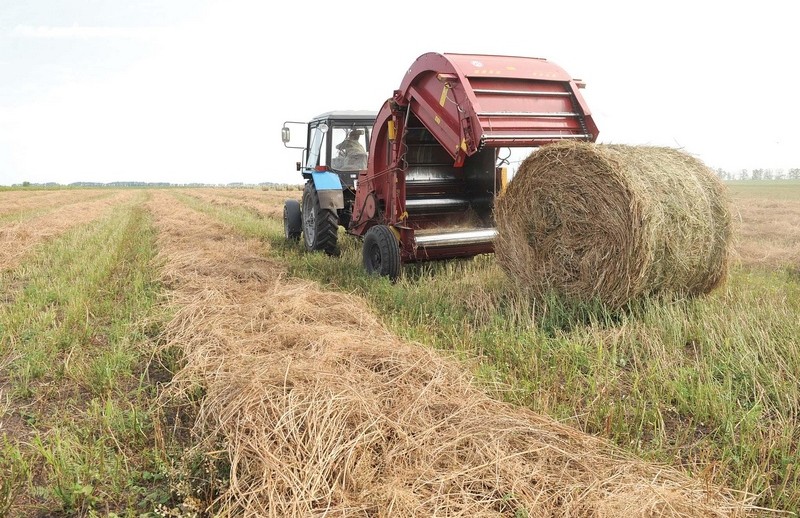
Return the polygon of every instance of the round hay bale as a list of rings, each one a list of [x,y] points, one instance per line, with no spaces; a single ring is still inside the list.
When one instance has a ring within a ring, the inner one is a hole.
[[[726,190],[713,172],[698,159],[684,152],[672,148],[566,142],[544,146],[525,159],[495,206],[495,217],[498,233],[495,243],[496,258],[507,273],[540,295],[554,291],[562,296],[581,301],[598,300],[617,308],[635,298],[659,293],[704,294],[719,286],[726,279],[731,237],[731,215]]]

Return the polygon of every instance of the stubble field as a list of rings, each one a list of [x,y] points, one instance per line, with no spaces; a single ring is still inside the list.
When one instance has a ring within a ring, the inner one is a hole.
[[[490,516],[734,516],[800,509],[798,453],[800,396],[800,184],[794,182],[730,183],[737,239],[729,282],[709,296],[687,300],[649,300],[622,311],[533,298],[504,275],[491,256],[407,266],[398,284],[369,277],[361,270],[359,240],[342,234],[340,257],[304,253],[299,244],[282,240],[282,201],[302,192],[237,189],[93,190],[11,190],[0,193],[0,515],[19,516],[201,516],[205,515]]]

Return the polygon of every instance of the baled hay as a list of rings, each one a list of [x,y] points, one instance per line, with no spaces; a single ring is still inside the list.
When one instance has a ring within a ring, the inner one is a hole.
[[[204,391],[194,428],[197,451],[223,454],[230,464],[230,481],[216,502],[219,515],[266,516],[728,516],[742,515],[748,506],[727,494],[665,467],[654,466],[626,456],[607,443],[532,412],[496,401],[476,388],[460,365],[422,347],[402,342],[382,327],[362,299],[320,290],[311,283],[286,282],[275,272],[270,280],[238,275],[230,258],[240,261],[248,257],[248,244],[212,235],[216,229],[196,216],[160,214],[159,227],[171,236],[162,242],[166,270],[179,309],[168,327],[169,345],[183,348],[186,363],[165,395],[190,397],[199,385]]]
[[[598,299],[612,306],[620,306],[633,299],[648,295],[673,293],[691,295],[707,293],[725,281],[730,252],[731,222],[729,203],[725,188],[710,169],[689,154],[671,148],[566,142],[542,147],[526,158],[496,204],[495,215],[499,235],[494,243],[497,259],[506,272],[539,295],[552,290],[575,301]]]

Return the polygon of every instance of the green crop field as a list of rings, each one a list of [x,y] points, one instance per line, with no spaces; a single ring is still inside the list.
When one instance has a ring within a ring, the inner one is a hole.
[[[316,282],[325,290],[359,297],[394,336],[459,357],[481,387],[495,397],[608,441],[653,464],[669,466],[706,484],[752,494],[755,507],[798,512],[800,501],[800,182],[731,182],[736,238],[728,283],[704,298],[644,300],[620,311],[550,299],[534,299],[500,270],[492,256],[410,265],[396,284],[363,273],[358,239],[340,233],[341,256],[304,253],[299,243],[285,243],[280,217],[283,198],[299,198],[301,192],[223,189],[0,191],[0,329],[0,516],[187,516],[211,514],[231,480],[231,459],[213,448],[198,452],[198,436],[208,430],[190,426],[194,414],[166,398],[186,360],[175,347],[187,326],[187,299],[177,295],[178,275],[164,265],[171,260],[196,281],[196,301],[213,295],[202,290],[214,249],[169,251],[202,216],[223,236],[252,243],[265,264],[227,252],[225,237],[214,238],[231,269],[230,283],[267,282],[274,277]],[[221,339],[236,332],[236,305],[230,305],[228,319],[210,327]],[[201,383],[182,392],[202,411],[207,394]],[[177,206],[186,214],[169,220],[164,214]],[[503,507],[498,515],[527,516]],[[205,314],[202,307],[191,306],[195,316]],[[253,296],[268,298],[268,289]]]

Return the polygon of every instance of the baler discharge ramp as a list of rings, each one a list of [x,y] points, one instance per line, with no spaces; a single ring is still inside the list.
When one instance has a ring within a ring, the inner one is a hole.
[[[495,199],[504,185],[505,173],[500,148],[533,148],[564,139],[595,141],[599,132],[578,89],[582,85],[558,66],[544,59],[520,57],[431,53],[420,56],[406,74],[399,88],[378,113],[371,138],[368,169],[359,174],[349,233],[365,236],[375,226],[386,226],[396,235],[400,262],[472,256],[493,251],[493,240],[496,235],[492,215]],[[368,270],[394,276],[400,265],[385,265],[386,260],[394,262],[394,252],[383,258],[381,249],[365,250],[364,261]],[[364,243],[374,247],[375,238]]]

